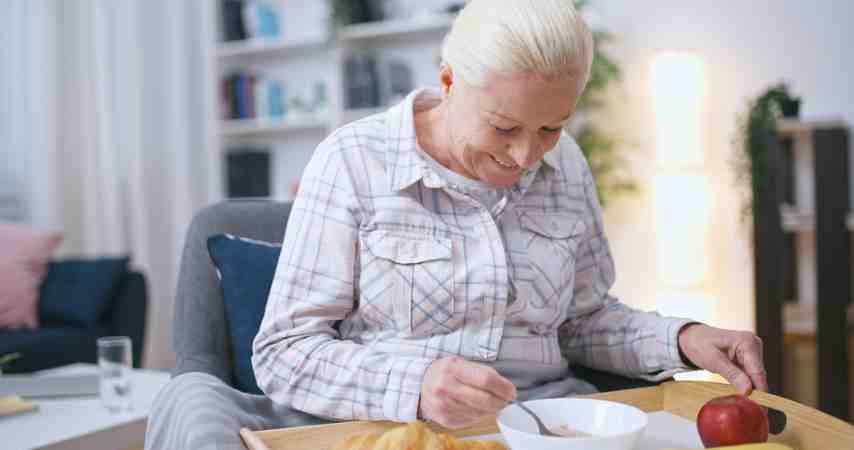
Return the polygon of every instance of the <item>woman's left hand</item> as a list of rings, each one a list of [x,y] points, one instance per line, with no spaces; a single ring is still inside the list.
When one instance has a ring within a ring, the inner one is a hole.
[[[765,367],[763,361],[763,347],[762,340],[754,334],[749,332],[728,330],[716,328],[702,324],[694,323],[684,327],[679,331],[678,344],[680,349],[687,358],[698,367],[721,375],[743,394],[748,395],[754,388],[763,391],[768,391]]]

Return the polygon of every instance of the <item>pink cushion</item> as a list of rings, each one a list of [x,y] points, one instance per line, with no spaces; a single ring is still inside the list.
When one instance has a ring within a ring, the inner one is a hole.
[[[39,286],[46,273],[48,261],[62,240],[61,233],[39,231],[20,225],[0,222],[0,328],[36,328],[38,324],[38,298]]]

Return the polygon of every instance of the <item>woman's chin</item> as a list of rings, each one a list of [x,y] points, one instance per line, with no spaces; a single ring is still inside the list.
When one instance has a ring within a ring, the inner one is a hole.
[[[481,181],[491,187],[498,189],[508,188],[514,185],[520,178],[520,174],[499,174],[487,172],[480,177]]]

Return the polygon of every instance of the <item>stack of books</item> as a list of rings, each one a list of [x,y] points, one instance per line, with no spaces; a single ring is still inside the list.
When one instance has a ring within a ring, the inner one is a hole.
[[[255,73],[249,72],[237,72],[223,79],[221,83],[223,119],[272,118],[285,116],[287,106],[285,88],[284,83],[278,80],[263,77]]]

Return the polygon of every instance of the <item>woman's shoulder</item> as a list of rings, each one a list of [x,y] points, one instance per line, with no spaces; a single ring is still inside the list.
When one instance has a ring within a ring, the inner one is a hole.
[[[547,162],[558,169],[561,174],[565,175],[567,179],[572,180],[582,179],[590,171],[587,160],[582,150],[572,135],[565,131],[563,131],[555,149],[546,155]]]
[[[386,173],[386,134],[385,117],[380,113],[344,125],[336,129],[318,144],[303,172],[303,179],[321,179],[338,183],[352,184],[354,190],[370,192],[371,181],[383,178]]]
[[[323,140],[318,147],[318,151],[336,153],[366,151],[376,151],[384,148],[386,140],[386,120],[385,113],[377,113],[346,124],[336,129]]]

